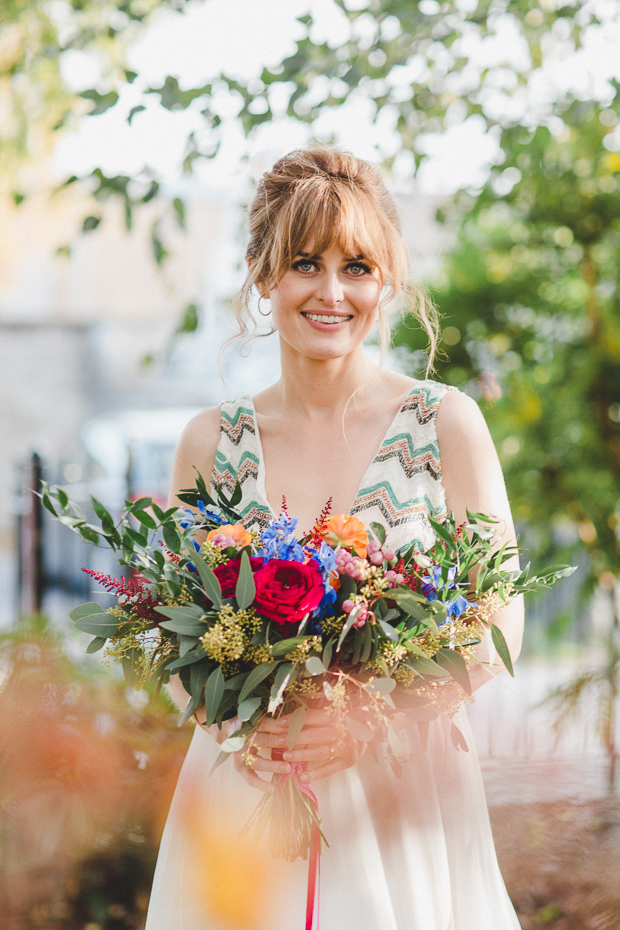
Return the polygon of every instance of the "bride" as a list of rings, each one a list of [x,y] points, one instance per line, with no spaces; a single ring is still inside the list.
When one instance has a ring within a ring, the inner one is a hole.
[[[330,497],[333,511],[384,524],[391,548],[428,547],[434,541],[427,515],[442,519],[452,510],[458,523],[466,520],[466,509],[491,514],[500,521],[502,543],[515,538],[501,469],[486,424],[473,399],[434,381],[413,379],[372,362],[364,351],[364,342],[378,322],[384,350],[389,340],[385,304],[409,302],[435,347],[436,333],[432,313],[419,293],[406,285],[407,261],[395,208],[375,167],[337,149],[325,147],[291,152],[263,176],[249,212],[248,274],[236,308],[242,334],[252,322],[249,301],[252,288],[258,291],[260,312],[269,313],[280,343],[281,375],[272,386],[257,394],[205,410],[190,422],[178,446],[172,477],[171,496],[194,484],[195,469],[230,490],[240,481],[243,495],[239,508],[248,527],[265,524],[286,499],[287,512],[299,518],[298,530],[310,528]],[[271,774],[288,772],[292,762],[308,763],[305,776],[318,797],[325,833],[331,845],[322,855],[321,930],[515,930],[519,925],[498,867],[478,763],[464,707],[454,717],[468,745],[459,749],[452,743],[448,713],[423,726],[411,721],[408,727],[410,758],[397,779],[384,754],[375,762],[351,736],[344,742],[324,710],[311,710],[293,749],[272,761],[270,749],[286,747],[286,721],[267,720],[251,742],[261,750],[252,765],[242,751],[210,774],[221,742],[232,730],[196,726],[162,839],[145,930],[223,930],[227,928],[294,930],[304,924],[306,863],[270,859],[263,844],[237,836],[263,791],[271,791]],[[520,598],[496,615],[514,661],[520,650],[523,622]],[[484,654],[472,674],[477,688],[502,669]],[[173,679],[169,688],[180,706],[188,700],[182,686]]]

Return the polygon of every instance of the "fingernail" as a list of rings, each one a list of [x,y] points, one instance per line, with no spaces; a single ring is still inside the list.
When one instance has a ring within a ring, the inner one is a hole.
[[[289,718],[287,717],[280,717],[282,718],[278,718],[278,725],[282,726],[286,726],[289,722]]]
[[[276,741],[278,745],[284,745],[286,741],[286,737],[282,736],[278,737],[277,737]]]
[[[282,766],[281,764],[280,771],[283,773],[288,774],[290,771],[291,767],[287,764],[283,764]]]
[[[305,773],[300,776],[300,780],[304,782],[308,782],[309,780],[309,775],[306,773]]]
[[[292,758],[292,753],[290,752],[284,752],[283,757],[283,759],[287,760],[291,760]]]

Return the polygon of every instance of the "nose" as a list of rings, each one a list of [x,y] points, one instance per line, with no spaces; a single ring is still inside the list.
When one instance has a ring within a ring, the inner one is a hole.
[[[324,271],[317,283],[316,297],[327,307],[334,307],[343,301],[344,297],[343,285],[337,272]]]

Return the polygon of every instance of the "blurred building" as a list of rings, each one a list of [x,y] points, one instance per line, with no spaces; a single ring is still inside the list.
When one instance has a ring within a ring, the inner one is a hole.
[[[16,490],[24,481],[19,468],[33,450],[39,452],[50,479],[78,485],[85,477],[84,458],[99,464],[99,478],[114,457],[113,445],[124,442],[142,493],[161,493],[171,449],[186,420],[198,409],[266,386],[278,371],[276,338],[254,340],[250,354],[241,347],[226,350],[218,370],[218,348],[235,331],[229,300],[242,281],[245,235],[238,191],[206,189],[195,184],[182,191],[186,202],[186,230],[180,228],[170,204],[177,191],[137,209],[132,232],[126,232],[121,205],[110,201],[95,205],[70,188],[56,195],[40,194],[4,211],[0,228],[0,537],[0,582],[6,603],[7,574],[2,585],[2,568],[14,543]],[[431,197],[400,197],[404,232],[413,252],[415,273],[426,277],[437,265],[442,233],[434,223],[435,202]],[[200,323],[196,332],[174,335],[189,304],[197,304]],[[159,268],[153,259],[153,223],[169,255]],[[91,232],[79,234],[84,216],[100,211],[103,221]],[[117,453],[115,478],[127,470]],[[149,473],[157,484],[148,488]]]

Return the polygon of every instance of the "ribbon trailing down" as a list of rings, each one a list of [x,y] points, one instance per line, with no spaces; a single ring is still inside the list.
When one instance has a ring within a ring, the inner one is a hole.
[[[311,829],[306,907],[305,930],[313,930],[315,910],[316,910],[316,930],[320,930],[320,874],[321,840],[320,831],[316,823],[313,823]],[[278,786],[283,787],[291,776],[299,791],[311,800],[316,809],[317,821],[319,817],[319,807],[317,798],[309,786],[301,782],[300,777],[306,769],[306,763],[291,763],[291,771],[280,776]],[[283,750],[272,749],[271,753],[272,759],[283,759]]]

